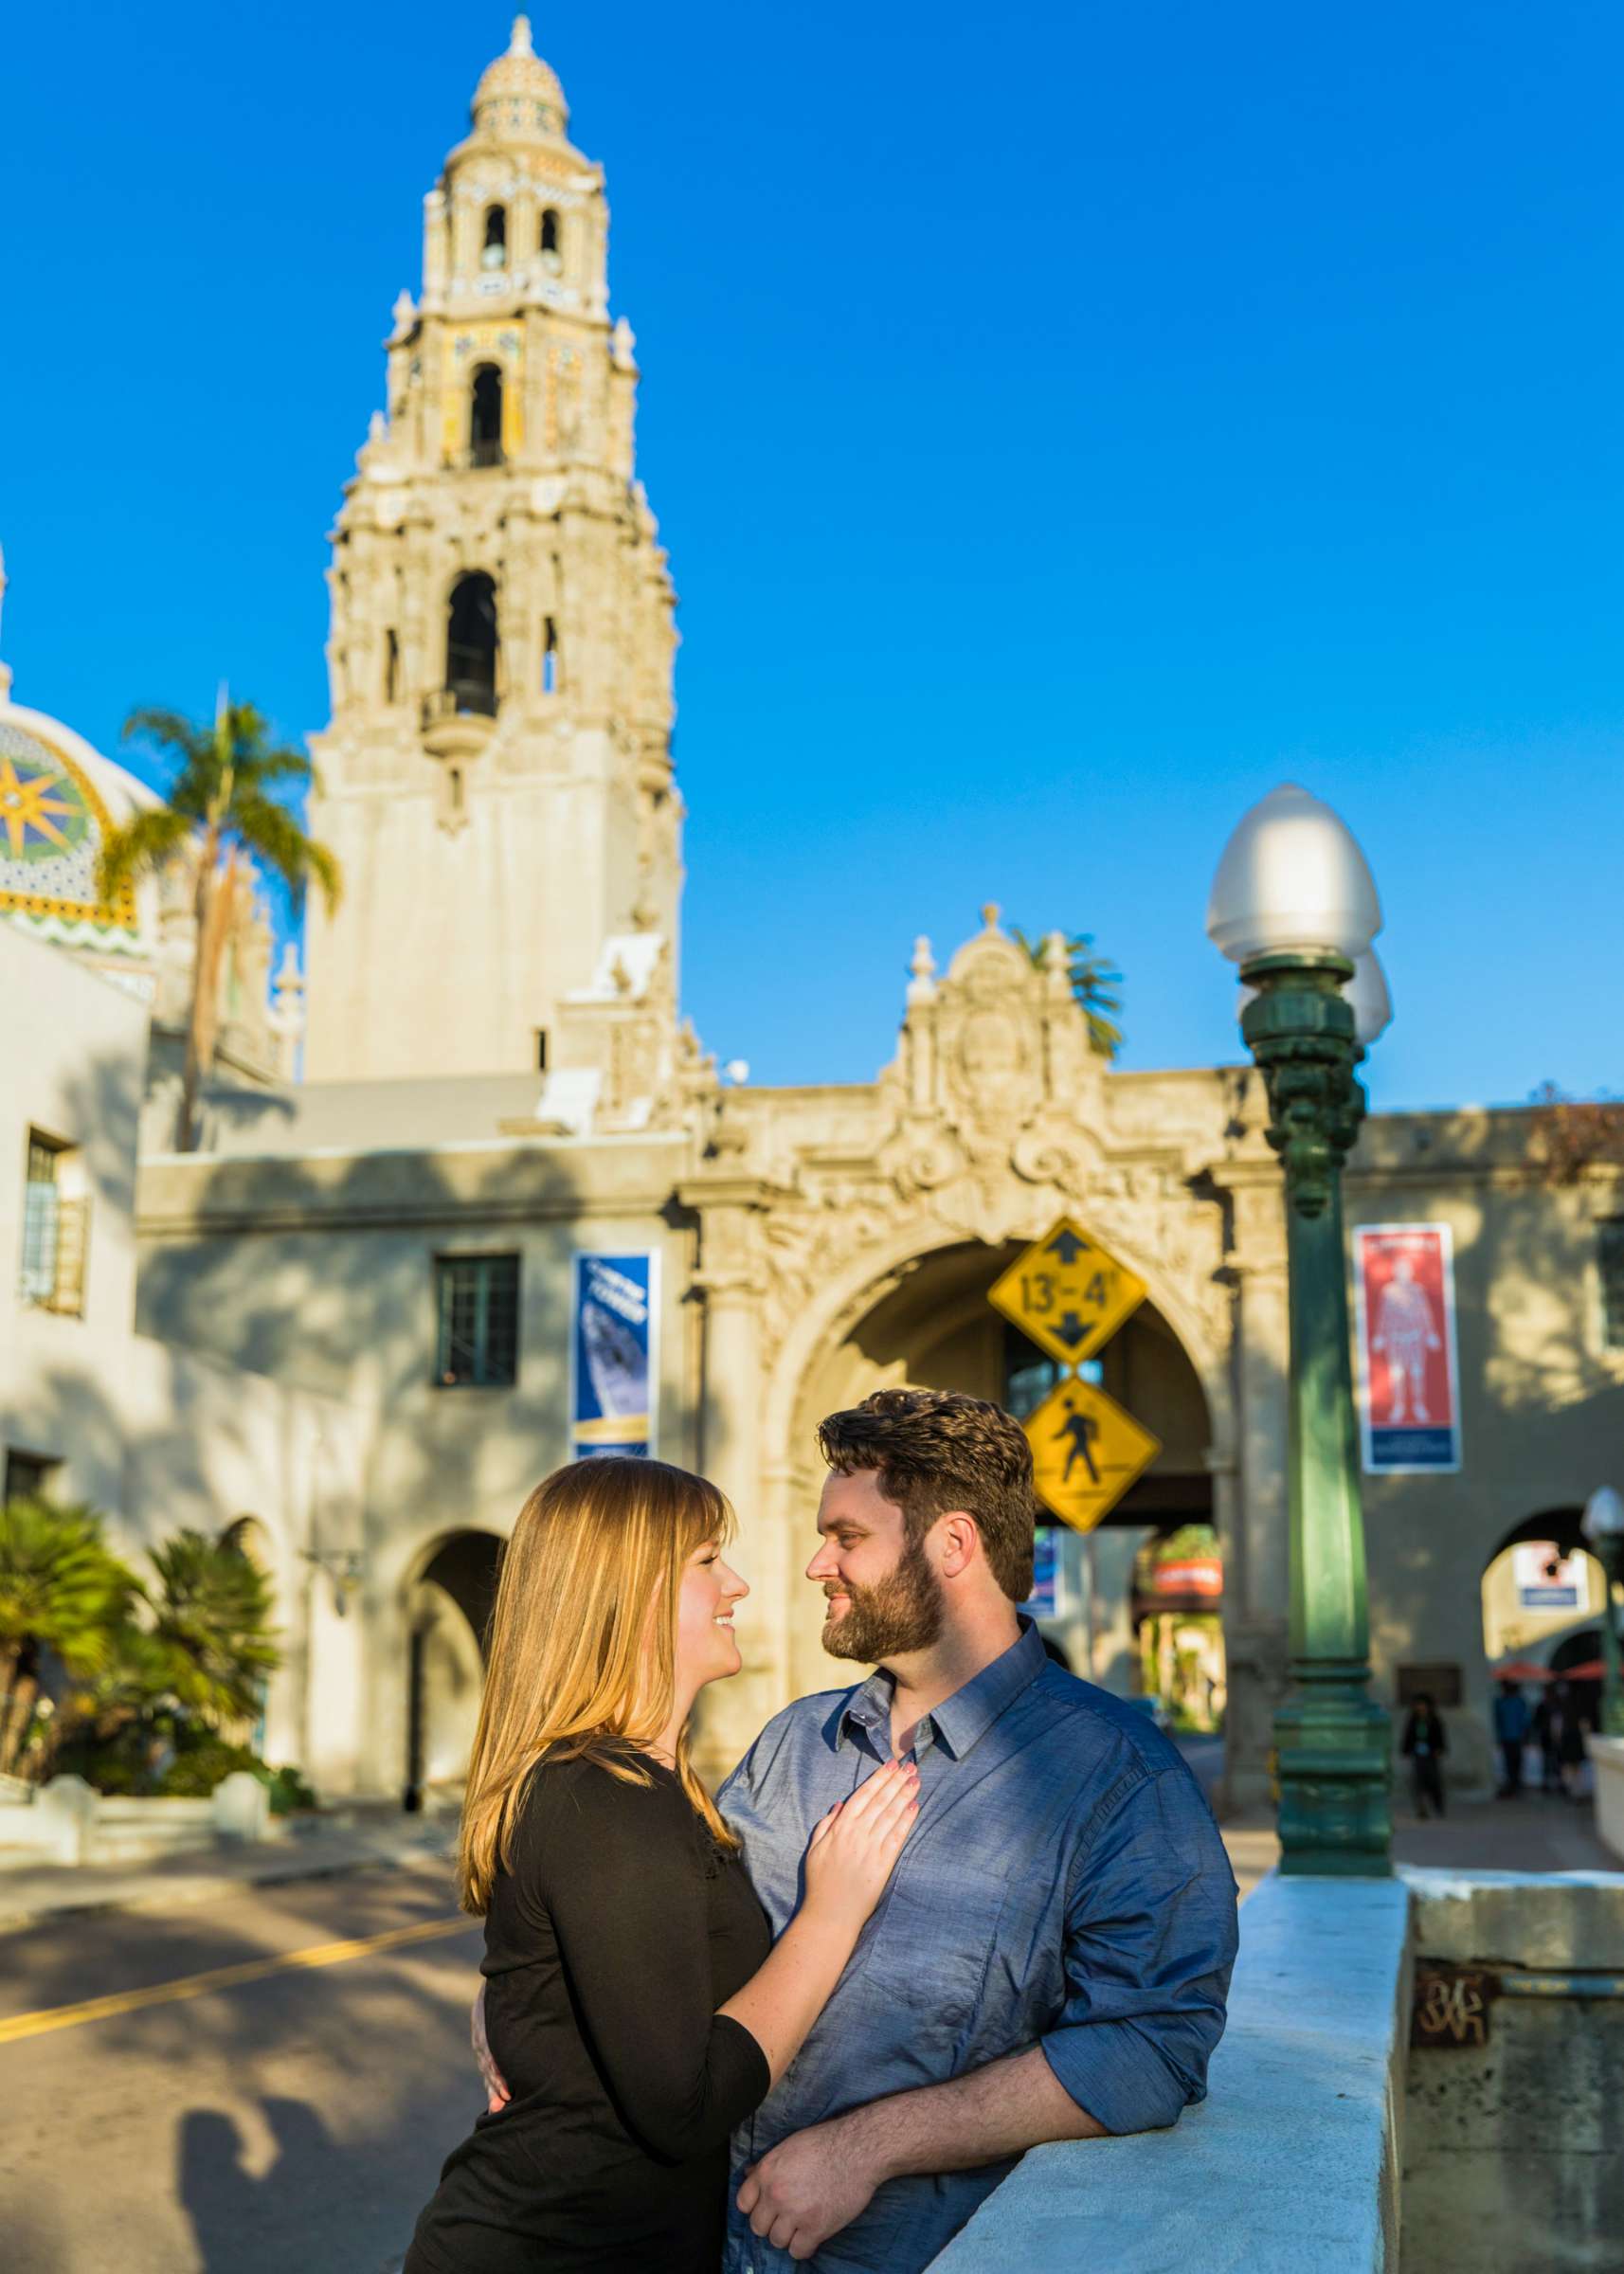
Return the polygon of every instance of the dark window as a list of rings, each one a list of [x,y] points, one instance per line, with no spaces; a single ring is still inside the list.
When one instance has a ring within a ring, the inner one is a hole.
[[[399,698],[399,667],[400,654],[398,633],[392,628],[386,630],[384,667],[385,701],[392,704]]]
[[[499,367],[486,362],[476,368],[472,380],[470,412],[470,458],[476,467],[495,466],[502,463],[503,379]]]
[[[548,1064],[548,1036],[546,1030],[535,1030],[536,1053],[536,1066],[538,1071],[546,1072]]]
[[[493,579],[482,571],[460,576],[451,592],[448,614],[446,683],[458,711],[494,715],[496,710],[496,663],[498,638],[496,587]]]
[[[1597,1248],[1602,1303],[1603,1336],[1607,1348],[1624,1349],[1624,1218],[1604,1220],[1597,1228]]]
[[[16,1499],[47,1497],[53,1473],[62,1466],[59,1460],[9,1448],[6,1453],[4,1473],[4,1501],[7,1505]]]
[[[542,213],[540,222],[539,249],[543,254],[557,254],[560,249],[560,218],[556,209],[547,208]]]
[[[559,646],[555,618],[549,616],[543,619],[541,692],[551,694],[557,692],[559,680]]]
[[[485,269],[500,269],[506,265],[507,218],[505,208],[499,205],[493,205],[485,211],[484,239],[479,264]]]
[[[441,1386],[511,1386],[516,1376],[519,1257],[507,1255],[441,1257],[436,1264],[438,1331],[436,1380]]]
[[[1435,1706],[1459,1706],[1462,1699],[1462,1669],[1458,1663],[1433,1662],[1415,1665],[1398,1665],[1396,1673],[1398,1702],[1400,1707],[1412,1706],[1419,1695],[1429,1696]]]

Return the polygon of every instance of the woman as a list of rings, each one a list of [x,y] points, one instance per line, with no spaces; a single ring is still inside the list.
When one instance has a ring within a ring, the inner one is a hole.
[[[463,1907],[486,1919],[485,2030],[513,2098],[453,2152],[419,2225],[403,2274],[715,2273],[723,2245],[729,2134],[782,2076],[838,1980],[917,1814],[916,1773],[888,1763],[818,1826],[806,1853],[802,1905],[775,1947],[728,1829],[689,1764],[685,1725],[699,1688],[741,1670],[731,1614],[749,1589],[721,1559],[731,1518],[723,1496],[705,1480],[654,1460],[610,1457],[583,1461],[548,1478],[528,1500],[505,1553],[493,1613],[485,1691],[471,1760],[457,1870]]]

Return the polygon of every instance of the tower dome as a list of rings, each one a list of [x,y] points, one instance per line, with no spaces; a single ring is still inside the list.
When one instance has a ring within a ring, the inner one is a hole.
[[[476,133],[507,140],[536,135],[562,137],[568,125],[568,112],[560,81],[549,64],[534,53],[529,18],[521,13],[514,19],[509,49],[487,66],[477,86],[472,108]]]

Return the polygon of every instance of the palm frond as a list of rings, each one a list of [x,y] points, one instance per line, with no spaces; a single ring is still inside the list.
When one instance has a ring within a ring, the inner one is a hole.
[[[240,752],[237,761],[238,779],[254,787],[288,782],[308,785],[313,778],[313,767],[307,754],[290,747],[279,747],[267,749]]]
[[[184,764],[193,764],[213,751],[213,728],[201,728],[179,713],[163,707],[136,707],[127,716],[121,731],[123,739],[145,738],[175,752]]]
[[[194,821],[205,821],[220,788],[223,770],[220,751],[213,729],[203,729],[175,712],[160,709],[140,709],[131,713],[122,731],[125,739],[141,736],[171,753],[179,762],[164,793],[166,803]]]
[[[122,826],[110,831],[102,839],[97,864],[97,890],[102,905],[110,904],[125,885],[165,867],[188,842],[194,825],[191,817],[169,804],[140,811]]]
[[[1095,951],[1094,935],[1088,933],[1063,935],[1070,990],[1087,1018],[1092,1047],[1109,1059],[1116,1057],[1125,1038],[1114,1018],[1124,1007],[1117,990],[1123,984],[1123,974]],[[1036,966],[1044,964],[1048,935],[1030,938],[1019,926],[1011,926],[1011,935]]]
[[[244,848],[280,877],[297,908],[301,905],[309,881],[315,878],[331,911],[336,907],[342,887],[338,864],[330,851],[308,836],[294,814],[278,803],[250,789],[233,799],[228,824]]]

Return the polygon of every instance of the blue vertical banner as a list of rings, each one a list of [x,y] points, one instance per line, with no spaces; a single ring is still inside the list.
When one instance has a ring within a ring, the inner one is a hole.
[[[1039,1524],[1035,1531],[1034,1584],[1025,1607],[1037,1618],[1054,1618],[1057,1613],[1058,1561],[1056,1534],[1053,1526]]]
[[[646,1253],[607,1254],[578,1253],[573,1259],[570,1388],[571,1458],[615,1453],[646,1456],[654,1453],[659,1378],[657,1320],[659,1255]]]

